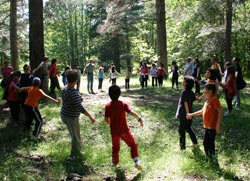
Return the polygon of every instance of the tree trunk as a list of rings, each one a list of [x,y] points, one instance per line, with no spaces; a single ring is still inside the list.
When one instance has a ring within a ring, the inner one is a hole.
[[[162,63],[167,66],[167,51],[166,34],[166,26],[165,9],[165,0],[156,0],[156,10],[157,28],[157,47],[158,65],[161,63]]]
[[[113,39],[114,43],[113,44],[113,48],[112,46],[114,53],[113,52],[114,58],[114,63],[116,67],[116,69],[119,73],[120,71],[120,44],[119,40],[120,41],[118,36],[115,36]]]
[[[19,69],[18,56],[18,51],[17,34],[17,1],[15,0],[11,0],[10,3],[10,49],[11,59],[11,63],[15,71]]]
[[[43,59],[45,54],[44,51],[44,38],[43,15],[43,0],[29,0],[29,42],[30,64],[32,69],[36,67]]]
[[[225,39],[225,61],[231,61],[231,46],[232,42],[231,44],[232,27],[232,0],[226,0],[226,22]]]

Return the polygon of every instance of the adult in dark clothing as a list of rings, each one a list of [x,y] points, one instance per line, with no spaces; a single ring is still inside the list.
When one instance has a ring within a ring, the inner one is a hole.
[[[240,60],[240,59],[236,57],[234,58],[233,58],[232,62],[234,66],[235,70],[236,86],[237,89],[236,92],[235,100],[234,101],[235,107],[239,107],[240,105],[240,89],[242,89],[241,86],[242,81],[243,83],[243,79],[242,70],[239,64]]]

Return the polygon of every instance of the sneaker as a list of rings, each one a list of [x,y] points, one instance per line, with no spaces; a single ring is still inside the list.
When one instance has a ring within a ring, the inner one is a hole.
[[[137,168],[139,170],[143,170],[142,166],[140,165],[142,164],[137,163],[136,165],[135,163],[135,168]]]

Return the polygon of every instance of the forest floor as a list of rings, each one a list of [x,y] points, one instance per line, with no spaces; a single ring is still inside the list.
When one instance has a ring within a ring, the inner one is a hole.
[[[83,105],[96,117],[97,121],[95,124],[91,125],[85,116],[81,116],[80,121],[84,156],[84,160],[79,163],[68,159],[70,148],[70,141],[68,132],[64,124],[61,122],[59,112],[61,108],[49,103],[44,103],[39,106],[44,119],[44,123],[41,134],[42,140],[31,140],[28,135],[23,135],[21,128],[14,128],[6,125],[9,121],[9,112],[7,108],[0,111],[0,159],[0,180],[95,180],[205,180],[250,180],[250,152],[249,154],[250,147],[249,138],[250,124],[248,120],[250,116],[249,109],[249,90],[245,88],[242,98],[242,106],[241,110],[237,109],[228,117],[223,118],[223,133],[217,137],[217,141],[218,163],[211,163],[205,159],[202,143],[202,135],[203,131],[201,118],[194,118],[193,127],[197,135],[199,143],[199,148],[192,148],[190,138],[187,136],[187,148],[184,152],[179,150],[178,135],[178,122],[175,117],[175,114],[180,92],[180,90],[170,89],[170,84],[167,80],[163,88],[151,88],[150,82],[147,89],[142,90],[139,87],[137,79],[133,79],[131,83],[131,91],[125,91],[122,80],[117,81],[121,86],[122,91],[121,100],[129,103],[136,112],[140,114],[144,122],[144,127],[140,128],[136,120],[128,115],[128,122],[133,133],[138,143],[141,162],[143,166],[143,170],[137,170],[133,165],[133,161],[131,160],[128,147],[123,143],[121,144],[120,159],[119,167],[113,168],[111,162],[111,143],[108,125],[104,121],[104,105],[111,100],[107,93],[110,84],[107,79],[104,83],[104,92],[99,92],[96,94],[87,94],[85,79],[83,79],[81,89],[83,100]],[[201,108],[202,104],[195,104],[195,110]],[[225,102],[221,99],[223,108],[225,111]]]

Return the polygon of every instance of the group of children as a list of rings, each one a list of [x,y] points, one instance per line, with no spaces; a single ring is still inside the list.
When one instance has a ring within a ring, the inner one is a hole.
[[[180,150],[186,149],[186,142],[185,133],[189,133],[191,140],[194,145],[198,144],[197,138],[192,128],[192,118],[196,116],[203,116],[204,138],[203,143],[206,156],[212,160],[215,156],[215,139],[220,130],[222,118],[222,110],[218,95],[218,84],[216,80],[217,76],[216,72],[212,69],[208,69],[206,73],[207,82],[204,87],[204,92],[202,97],[196,98],[195,94],[192,90],[195,82],[194,78],[189,76],[184,76],[182,83],[183,87],[179,101],[176,116],[180,120],[179,133]],[[121,93],[120,87],[116,85],[116,76],[111,74],[117,73],[114,66],[110,70],[110,76],[112,84],[108,91],[111,101],[105,105],[105,120],[110,126],[110,130],[112,141],[112,162],[115,167],[119,162],[120,138],[131,148],[131,157],[134,161],[136,168],[142,169],[139,159],[138,146],[130,130],[126,120],[126,112],[138,120],[139,124],[143,127],[143,123],[141,118],[138,114],[134,112],[128,104],[118,99]],[[79,79],[79,71],[68,68],[65,72],[65,78],[64,80],[65,86],[62,91],[62,105],[60,113],[61,119],[66,125],[71,137],[71,149],[70,158],[77,159],[82,157],[81,146],[81,141],[79,119],[81,112],[88,117],[92,123],[96,122],[95,118],[82,106],[82,97],[76,87]],[[60,101],[51,97],[46,94],[39,88],[41,81],[38,77],[33,77],[29,80],[31,85],[19,87],[18,84],[19,74],[15,72],[11,74],[11,80],[8,86],[8,102],[10,107],[13,120],[18,120],[19,109],[17,107],[18,98],[17,91],[21,94],[25,92],[25,98],[23,101],[23,107],[25,114],[25,120],[24,131],[31,130],[32,120],[35,119],[35,125],[32,136],[38,139],[43,121],[40,113],[38,107],[39,100],[43,97],[59,105]],[[226,70],[226,80],[225,84],[220,84],[223,88],[225,92],[229,112],[232,108],[232,97],[235,95],[234,88],[235,83],[234,72],[228,63]],[[153,64],[150,71],[152,75],[152,86],[157,85],[157,79],[160,87],[162,82],[158,72],[162,69],[162,76],[164,69],[162,64],[159,69]],[[206,100],[202,109],[193,113],[193,103],[196,99],[200,101],[204,96]],[[102,81],[104,77],[103,67],[100,67],[98,72],[99,84],[98,89],[102,89]],[[145,66],[145,63],[141,68],[141,76],[143,87],[147,85],[146,80],[146,72],[142,70]],[[126,89],[129,89],[129,80],[131,71],[127,68],[125,81]],[[30,70],[29,66],[25,65],[23,71]],[[29,76],[32,74],[26,74]]]

